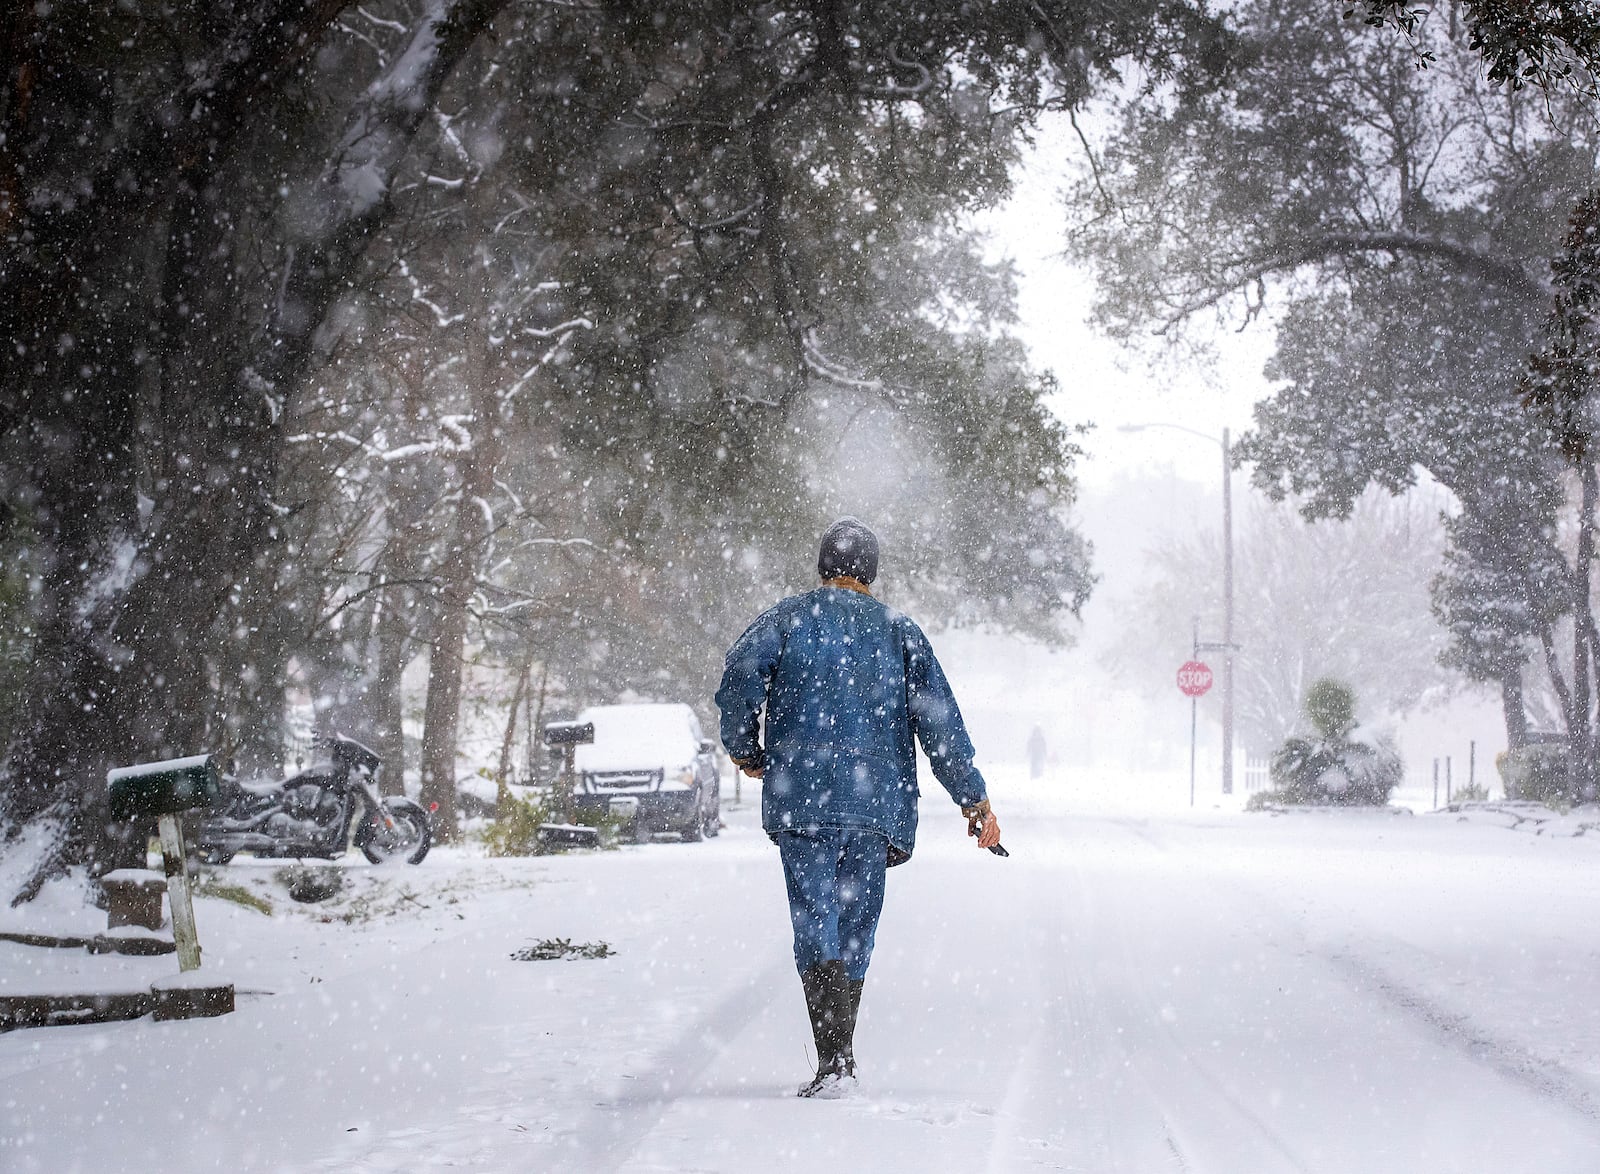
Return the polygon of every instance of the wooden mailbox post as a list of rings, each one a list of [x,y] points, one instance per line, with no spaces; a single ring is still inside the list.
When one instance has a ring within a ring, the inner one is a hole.
[[[222,777],[210,755],[197,756],[112,769],[107,778],[112,817],[131,820],[157,817],[180,976],[201,966],[201,954],[194,917],[191,879],[178,817],[184,812],[213,805],[220,795]],[[232,985],[183,981],[155,986],[157,1020],[223,1014],[234,1010]]]
[[[575,752],[577,745],[593,743],[594,739],[593,722],[553,721],[546,724],[543,733],[544,743],[552,748],[560,748],[563,753],[563,769],[555,788],[552,805],[559,822],[542,824],[538,833],[540,840],[548,845],[591,847],[599,846],[598,829],[573,824],[573,795],[575,783]]]

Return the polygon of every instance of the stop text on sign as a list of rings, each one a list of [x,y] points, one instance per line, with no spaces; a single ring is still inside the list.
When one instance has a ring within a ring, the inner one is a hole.
[[[1192,660],[1182,664],[1177,673],[1177,684],[1182,693],[1190,697],[1198,697],[1209,691],[1213,682],[1212,670],[1202,662]]]

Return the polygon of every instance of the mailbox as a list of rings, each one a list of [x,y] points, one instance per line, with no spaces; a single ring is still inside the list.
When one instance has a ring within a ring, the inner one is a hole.
[[[592,743],[594,739],[594,727],[592,722],[561,721],[546,723],[543,735],[545,743],[550,747]]]
[[[123,820],[170,814],[213,805],[220,795],[221,780],[218,768],[210,755],[198,755],[185,758],[112,769],[107,775],[111,812],[114,818]]]
[[[538,831],[539,840],[547,845],[566,846],[599,847],[599,834],[597,828],[573,826],[573,802],[575,753],[577,745],[594,743],[594,726],[592,722],[552,721],[545,724],[543,739],[553,752],[559,753],[563,761],[563,767],[554,787],[551,799],[552,808],[561,822],[541,824]]]

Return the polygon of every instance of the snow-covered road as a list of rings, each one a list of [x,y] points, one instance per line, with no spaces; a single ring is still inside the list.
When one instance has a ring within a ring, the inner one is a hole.
[[[820,1104],[791,1096],[808,1070],[809,1033],[788,950],[781,876],[747,806],[719,840],[698,846],[656,845],[572,859],[490,862],[466,850],[440,853],[408,874],[410,912],[339,926],[207,900],[199,912],[208,961],[254,991],[224,1020],[23,1031],[0,1037],[0,1170],[723,1171],[1278,1171],[1591,1174],[1600,1157],[1600,846],[1421,816],[1096,815],[1076,808],[1069,794],[1013,788],[997,795],[1012,859],[977,852],[955,812],[928,800],[917,860],[894,872],[858,1036],[862,1097]],[[517,962],[508,955],[532,938],[605,939],[619,952],[599,961]]]

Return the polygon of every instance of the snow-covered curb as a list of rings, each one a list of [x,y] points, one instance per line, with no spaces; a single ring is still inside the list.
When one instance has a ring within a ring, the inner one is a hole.
[[[1358,815],[1373,816],[1410,816],[1414,814],[1409,808],[1390,806],[1320,804],[1268,804],[1253,809],[1245,808],[1247,814],[1266,814],[1274,816],[1292,814],[1306,814],[1346,816]]]
[[[1430,814],[1441,816],[1452,816],[1459,821],[1487,824],[1554,837],[1576,838],[1589,833],[1600,833],[1600,805],[1584,804],[1564,814],[1537,802],[1512,800],[1454,803]]]

